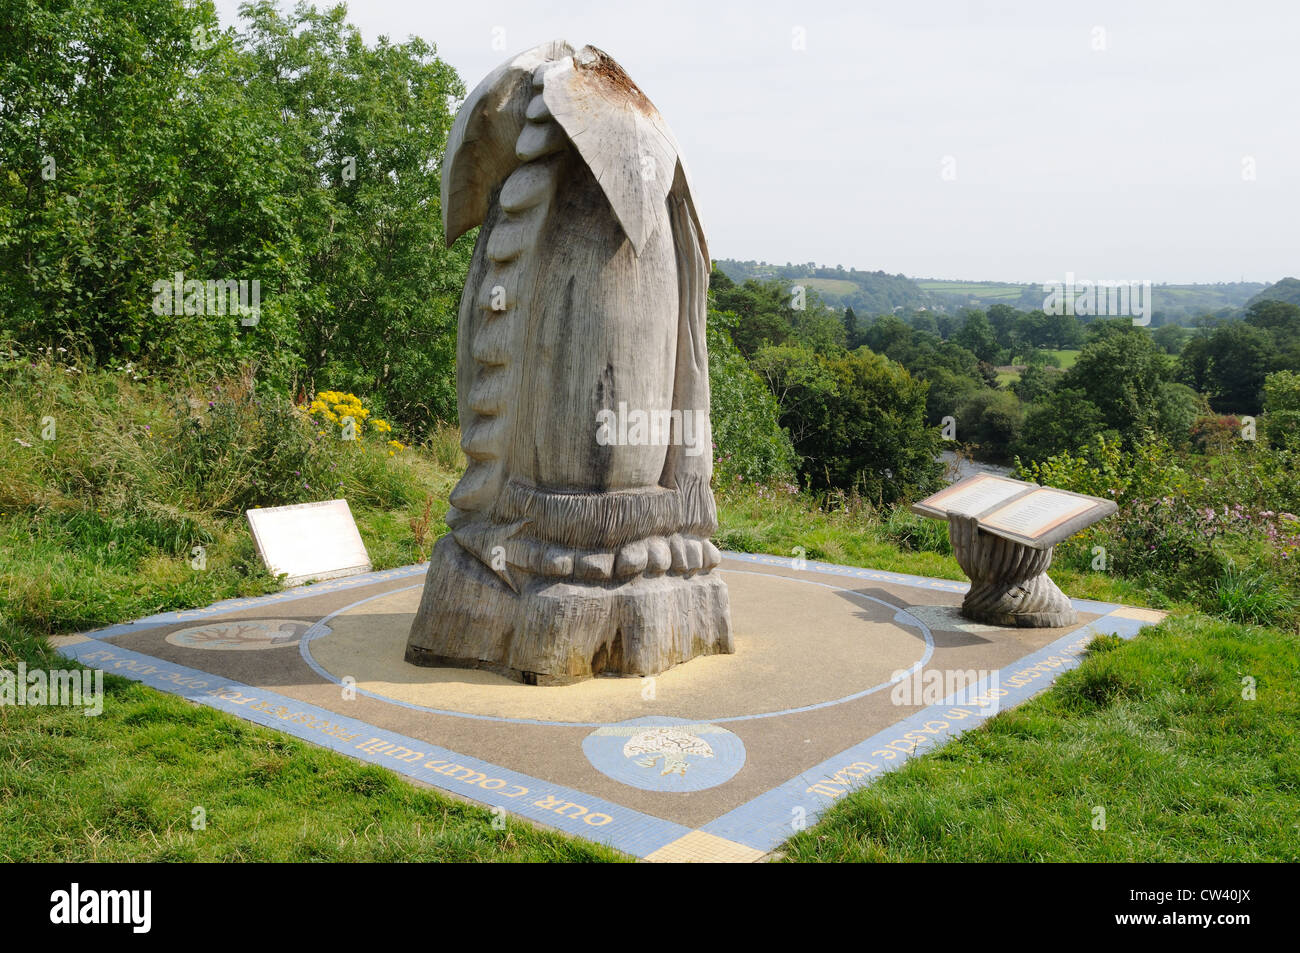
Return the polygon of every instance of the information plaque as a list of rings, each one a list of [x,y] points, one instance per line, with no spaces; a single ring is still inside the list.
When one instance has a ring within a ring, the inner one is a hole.
[[[291,586],[310,580],[322,580],[368,572],[373,567],[345,499],[247,510],[246,514],[259,554],[272,574],[285,574],[284,585]]]

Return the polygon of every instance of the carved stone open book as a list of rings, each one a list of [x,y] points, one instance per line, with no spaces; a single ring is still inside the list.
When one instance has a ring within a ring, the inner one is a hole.
[[[499,67],[472,92],[456,116],[442,167],[442,203],[447,242],[480,225],[458,318],[457,391],[467,471],[450,496],[449,533],[434,548],[421,605],[411,629],[405,657],[416,664],[486,668],[536,684],[560,684],[602,673],[652,675],[697,655],[734,651],[726,585],[714,569],[721,557],[709,538],[716,529],[705,324],[710,260],[678,145],[654,106],[607,53],[558,41],[525,52]]]
[[[967,617],[988,624],[1055,627],[1073,624],[1078,618],[1070,602],[1046,574],[1055,544],[1116,511],[1116,502],[994,475],[980,474],[961,481],[911,506],[914,513],[947,520],[955,557],[972,582],[961,611]]]
[[[1116,511],[1118,505],[1113,501],[993,475],[981,474],[963,480],[913,505],[912,512],[937,518],[948,518],[950,514],[976,518],[981,530],[1038,549],[1047,549]]]

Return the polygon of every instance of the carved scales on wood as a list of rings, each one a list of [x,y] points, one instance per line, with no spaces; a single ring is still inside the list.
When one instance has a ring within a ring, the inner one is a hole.
[[[405,657],[416,664],[487,668],[533,684],[561,684],[603,673],[650,675],[698,655],[734,652],[726,585],[715,570],[721,556],[708,538],[716,530],[705,325],[709,257],[677,143],[655,108],[607,53],[558,41],[525,52],[495,70],[472,92],[454,121],[442,170],[444,224],[448,243],[481,224],[459,313],[457,383],[466,472],[450,496],[449,534],[436,544]]]

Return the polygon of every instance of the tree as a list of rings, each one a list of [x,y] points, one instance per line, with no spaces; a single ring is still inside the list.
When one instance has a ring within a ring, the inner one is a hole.
[[[1205,383],[1211,405],[1216,412],[1254,414],[1260,411],[1265,378],[1276,366],[1276,344],[1273,336],[1265,329],[1242,322],[1233,322],[1217,328],[1206,343],[1207,370]]]
[[[246,73],[240,80],[282,117],[276,134],[290,149],[295,175],[291,196],[298,215],[297,236],[304,258],[307,295],[299,310],[309,380],[326,379],[334,386],[381,395],[386,412],[409,426],[424,427],[433,417],[450,418],[456,411],[454,368],[456,313],[476,232],[449,249],[442,243],[439,166],[431,158],[442,154],[453,119],[451,102],[465,93],[456,73],[418,37],[396,45],[382,37],[368,48],[356,28],[345,23],[343,6],[320,12],[304,5],[285,15],[268,2],[244,8],[250,22],[241,44],[246,51]]]
[[[993,330],[999,347],[1009,352],[1014,353],[1019,349],[1022,343],[1020,332],[1023,325],[1021,313],[1009,305],[998,303],[989,307],[987,314],[988,321]]]
[[[902,355],[911,355],[913,351],[914,330],[895,314],[879,315],[859,338],[859,346],[865,346],[875,353],[887,355],[892,359],[902,361]]]
[[[1164,355],[1145,331],[1128,323],[1094,322],[1093,342],[1084,347],[1074,366],[1066,372],[1057,388],[1058,391],[1076,391],[1099,412],[1103,426],[1120,434],[1130,449],[1148,432],[1158,429],[1158,387],[1168,376],[1169,369]]]
[[[1275,448],[1300,448],[1300,373],[1284,370],[1267,375],[1264,386],[1264,418],[1269,444]]]
[[[1051,389],[1056,380],[1061,377],[1061,372],[1049,369],[1042,365],[1029,365],[1020,375],[1019,379],[1010,385],[1010,390],[1024,403],[1029,403],[1039,399],[1046,395]]]
[[[1027,461],[1040,462],[1055,454],[1073,450],[1084,445],[1096,435],[1106,430],[1102,412],[1089,400],[1087,393],[1077,389],[1057,387],[1026,409],[1019,439],[1013,446],[1013,453]]]
[[[852,307],[847,307],[844,312],[843,321],[845,332],[845,347],[849,349],[857,348],[858,344],[858,339],[859,333],[857,325],[857,317]]]
[[[758,482],[793,478],[798,461],[788,433],[778,423],[779,409],[775,398],[732,342],[728,330],[736,325],[736,315],[710,311],[707,327],[712,435],[715,455],[715,480],[720,484],[737,480]]]
[[[1180,354],[1192,336],[1191,332],[1187,329],[1174,324],[1166,324],[1156,329],[1153,333],[1153,341],[1168,354],[1176,356]]]
[[[1156,425],[1159,432],[1169,438],[1170,444],[1181,445],[1187,442],[1191,428],[1197,418],[1209,411],[1205,399],[1185,384],[1163,380],[1157,388]]]
[[[911,377],[903,367],[867,349],[827,356],[802,348],[765,348],[755,357],[755,366],[770,385],[781,409],[781,423],[790,433],[797,452],[802,456],[801,475],[808,485],[819,488],[855,488],[877,503],[890,503],[930,491],[941,469],[936,459],[940,443],[938,433],[924,423],[927,384]]]
[[[1019,436],[1023,413],[1020,401],[1014,394],[1006,391],[980,390],[969,395],[959,408],[956,415],[957,440],[974,448],[974,454],[978,459],[999,462],[1010,462],[1010,449]]]
[[[803,343],[817,350],[834,351],[844,348],[846,329],[842,318],[826,307],[814,290],[805,289],[801,308],[796,308],[790,288],[777,280],[763,282],[751,279],[738,286],[728,279],[725,284],[713,278],[710,287],[714,308],[735,314],[738,320],[732,334],[735,344],[746,357],[751,358],[763,347]]]
[[[211,4],[164,0],[56,0],[8,5],[0,40],[0,331],[27,345],[65,342],[99,363],[114,361],[224,373],[249,362],[259,365],[261,379],[280,386],[324,384],[367,393],[383,413],[417,431],[432,418],[454,416],[454,317],[473,239],[449,250],[441,243],[438,164],[463,84],[422,40],[367,46],[339,6],[322,12],[305,5],[283,15],[268,1],[243,6],[244,28],[220,31]],[[256,316],[231,314],[212,288],[243,281],[250,306],[254,281],[261,304]],[[184,291],[181,314],[165,288],[177,275]]]
[[[980,311],[972,311],[967,314],[966,322],[953,338],[954,342],[975,354],[978,359],[996,365],[1000,350],[999,343],[986,315]]]

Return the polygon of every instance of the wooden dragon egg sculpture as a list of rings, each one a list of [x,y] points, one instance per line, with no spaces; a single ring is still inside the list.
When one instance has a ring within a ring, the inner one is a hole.
[[[716,528],[705,328],[709,257],[676,141],[653,105],[606,53],[557,41],[521,54],[492,72],[470,95],[455,118],[442,168],[442,207],[447,243],[481,225],[458,317],[457,386],[466,472],[450,496],[449,533],[435,545],[405,659],[419,665],[485,668],[534,684],[562,684],[600,674],[652,675],[698,655],[734,652],[727,588],[715,569],[721,557],[709,538]]]

